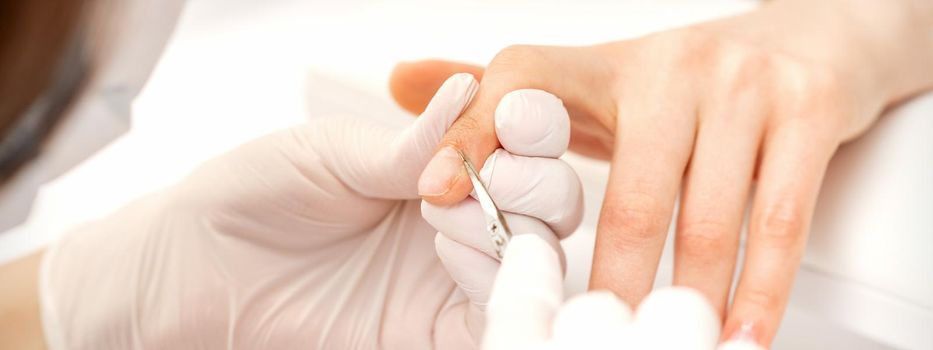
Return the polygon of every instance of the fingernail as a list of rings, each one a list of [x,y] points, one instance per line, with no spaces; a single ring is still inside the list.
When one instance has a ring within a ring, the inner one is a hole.
[[[418,193],[422,196],[440,196],[448,192],[451,184],[453,184],[463,170],[462,161],[456,150],[450,146],[446,146],[437,152],[427,165],[420,178],[418,184]]]
[[[730,342],[734,341],[743,342],[747,342],[751,343],[758,344],[758,339],[755,330],[754,324],[750,322],[743,322],[738,329],[735,330],[732,334],[727,340]]]

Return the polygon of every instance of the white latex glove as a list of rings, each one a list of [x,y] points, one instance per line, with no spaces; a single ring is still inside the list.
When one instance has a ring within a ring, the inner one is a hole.
[[[579,178],[570,166],[557,158],[567,151],[570,135],[569,116],[561,101],[545,91],[526,89],[514,91],[504,96],[496,110],[495,119],[496,134],[504,148],[496,151],[484,162],[479,174],[515,237],[527,234],[534,234],[541,238],[563,257],[559,241],[572,233],[580,223],[583,211],[582,188]],[[439,231],[435,241],[438,255],[464,294],[460,299],[470,300],[467,322],[472,334],[478,338],[481,334],[484,322],[483,313],[499,264],[494,247],[488,235],[483,212],[478,201],[471,197],[451,206],[438,206],[422,201],[422,213],[425,219]],[[460,159],[459,154],[452,148],[437,153]]]
[[[107,218],[74,231],[48,250],[43,262],[40,291],[46,342],[54,349],[111,349],[254,348],[271,349],[476,348],[475,338],[482,329],[482,308],[497,262],[468,249],[487,247],[488,241],[478,215],[452,233],[450,242],[438,236],[438,250],[451,271],[449,276],[434,251],[435,232],[421,217],[416,182],[443,134],[472,98],[478,84],[466,74],[450,77],[421,116],[403,131],[387,130],[362,121],[324,119],[261,138],[207,163],[177,186],[138,201]],[[484,169],[503,208],[543,219],[510,214],[510,224],[544,235],[556,248],[556,240],[549,228],[562,235],[571,232],[579,221],[579,184],[559,160],[523,158],[502,153],[496,169]],[[538,203],[555,192],[535,186],[565,186],[567,203]],[[501,169],[541,183],[512,183],[518,178],[499,177]],[[461,223],[460,212],[452,209],[449,219],[438,213],[437,219]],[[558,172],[554,175],[522,173],[529,170]],[[526,162],[540,167],[523,169]],[[498,187],[508,184],[514,192]]]
[[[571,349],[674,349],[762,350],[753,343],[735,341],[716,347],[720,331],[719,320],[712,308],[697,291],[677,287],[658,290],[647,297],[633,316],[630,308],[609,292],[590,292],[576,296],[564,303],[562,293],[560,258],[551,246],[534,235],[523,235],[513,239],[504,257],[487,310],[487,327],[482,344],[484,350]]]

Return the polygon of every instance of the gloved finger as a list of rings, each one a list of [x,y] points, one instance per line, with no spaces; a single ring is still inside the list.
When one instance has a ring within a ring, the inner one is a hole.
[[[485,326],[485,319],[484,315],[495,276],[499,268],[499,262],[495,259],[482,252],[458,242],[438,233],[435,238],[435,246],[437,254],[445,268],[460,290],[467,298],[470,305],[464,308],[464,320],[468,332],[473,339],[479,339]]]
[[[434,152],[446,132],[470,102],[478,89],[478,83],[470,74],[461,73],[452,76],[442,85],[423,113],[407,128],[396,138],[391,146],[392,157],[387,157],[392,161],[385,170],[390,171],[382,176],[390,175],[399,182],[399,186],[405,188],[405,198],[417,198],[417,180],[422,170],[426,167]]]
[[[488,350],[523,349],[548,339],[553,318],[563,299],[562,281],[558,256],[550,246],[536,235],[526,235],[514,236],[506,253],[495,281],[487,310],[487,321],[482,348]]]
[[[484,75],[482,84],[475,98],[446,134],[434,157],[419,178],[419,194],[426,200],[435,204],[448,205],[460,201],[470,193],[472,186],[465,171],[459,165],[458,149],[465,154],[481,168],[482,162],[500,146],[495,129],[494,114],[500,101],[508,92],[524,88],[533,88],[545,90],[575,101],[592,101],[594,87],[588,82],[599,81],[605,72],[598,69],[593,69],[594,65],[579,63],[591,61],[592,53],[590,48],[562,48],[535,46],[517,46],[501,51],[490,64]],[[552,72],[562,72],[557,75]]]
[[[417,178],[433,155],[434,150],[446,131],[473,97],[478,85],[470,74],[459,74],[451,77],[443,84],[423,114],[400,133],[393,130],[366,125],[353,125],[352,121],[340,120],[328,124],[326,120],[316,123],[316,129],[308,136],[306,142],[322,150],[317,153],[325,160],[324,164],[346,185],[365,197],[396,199],[417,199]]]
[[[574,232],[582,220],[583,208],[582,184],[576,172],[565,162],[559,159],[516,156],[500,148],[488,158],[480,172],[480,176],[491,196],[500,210],[530,216],[544,221],[562,239]]]
[[[462,243],[455,241],[439,232],[435,238],[435,246],[438,256],[451,277],[457,284],[460,289],[479,310],[484,311],[488,302],[489,295],[496,273],[499,268],[499,262],[485,253]]]
[[[555,96],[542,90],[532,89],[522,89],[507,93],[500,101],[495,111],[495,127],[497,138],[504,149],[515,155],[531,157],[542,157],[557,158],[566,152],[570,141],[570,124],[569,115],[561,100]]]
[[[475,199],[469,198],[450,206],[437,206],[422,200],[421,210],[423,218],[438,231],[452,240],[482,252],[491,257],[497,258],[496,250],[487,232],[482,209],[479,203]],[[559,255],[561,266],[563,266],[564,256],[557,237],[546,224],[539,220],[528,216],[505,212],[504,216],[514,237],[525,234],[536,235],[549,245]]]
[[[632,320],[632,309],[610,292],[597,291],[583,294],[572,298],[566,302],[558,312],[552,328],[552,340],[558,348],[575,349],[617,349],[620,345],[629,343],[630,331],[629,326]]]
[[[715,350],[767,350],[759,345],[753,342],[745,341],[730,341],[719,345]]]
[[[715,311],[703,295],[693,289],[681,287],[673,287],[658,290],[650,294],[640,305],[636,313],[635,320],[636,331],[639,336],[638,343],[661,349],[696,349],[709,350],[715,347],[719,338],[720,328],[720,319]]]
[[[401,62],[394,67],[389,80],[389,87],[391,95],[398,105],[407,111],[417,114],[421,114],[446,79],[457,73],[468,73],[480,80],[484,71],[483,67],[470,64],[441,60],[423,60],[414,62]]]

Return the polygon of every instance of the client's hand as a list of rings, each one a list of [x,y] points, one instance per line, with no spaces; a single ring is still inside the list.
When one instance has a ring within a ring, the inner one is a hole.
[[[429,215],[437,225],[462,222],[440,236],[423,218],[415,184],[445,132],[470,101],[479,84],[467,74],[449,78],[422,115],[403,131],[385,129],[363,121],[326,119],[266,136],[203,165],[182,183],[130,205],[111,216],[69,234],[47,251],[39,280],[44,327],[50,347],[59,349],[222,348],[278,349],[475,348],[483,326],[483,308],[498,262],[481,253],[489,247],[479,223],[483,217],[457,216],[471,213],[469,201],[458,208],[438,208]],[[504,209],[514,212],[514,227],[538,233],[556,248],[558,239],[548,228],[561,235],[571,232],[580,220],[580,185],[573,172],[557,161],[500,153],[497,169],[482,169],[492,187],[509,186],[498,194]],[[522,183],[518,176],[530,176]]]
[[[724,338],[749,338],[767,346],[777,331],[805,247],[812,214],[825,170],[838,145],[864,132],[886,107],[933,85],[933,3],[925,0],[906,0],[886,2],[775,0],[759,10],[744,15],[642,37],[587,47],[514,46],[500,52],[486,69],[436,61],[398,66],[393,81],[394,96],[408,109],[419,109],[432,72],[454,69],[483,75],[478,95],[447,134],[439,149],[457,148],[480,161],[506,142],[497,138],[493,115],[524,105],[525,99],[502,105],[499,100],[515,89],[533,88],[547,90],[561,98],[572,116],[571,150],[613,161],[600,219],[590,287],[610,289],[631,305],[637,304],[650,292],[678,196],[680,200],[675,249],[674,284],[698,289],[726,320]],[[418,192],[432,204],[458,203],[472,187],[461,169],[439,165],[423,172]],[[731,308],[728,304],[746,208],[750,213],[746,257]],[[538,128],[533,120],[521,127]]]

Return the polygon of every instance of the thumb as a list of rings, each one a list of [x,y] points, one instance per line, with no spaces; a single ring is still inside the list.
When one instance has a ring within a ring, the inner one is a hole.
[[[441,141],[447,131],[473,98],[478,88],[478,83],[472,75],[465,73],[458,73],[449,77],[439,89],[421,115],[395,139],[389,151],[392,155],[383,159],[390,161],[385,167],[403,190],[401,194],[391,198],[415,198],[415,180],[425,167],[432,156],[433,152]]]
[[[447,79],[420,117],[399,133],[395,131],[349,120],[342,120],[331,128],[324,128],[319,125],[311,142],[326,151],[320,152],[322,158],[329,158],[325,162],[341,181],[365,197],[393,199],[417,199],[416,180],[430,159],[434,150],[441,140],[446,130],[450,127],[473,97],[479,84],[470,74],[457,74]]]

